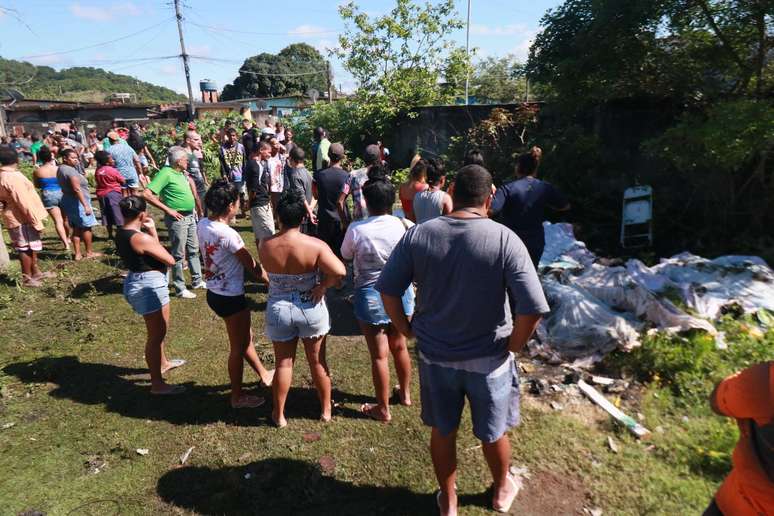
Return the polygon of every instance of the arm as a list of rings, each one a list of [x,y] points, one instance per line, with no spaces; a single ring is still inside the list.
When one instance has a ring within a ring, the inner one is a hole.
[[[186,176],[191,190],[193,194],[195,202],[195,207],[197,214],[201,219],[203,212],[201,203],[195,183],[190,176]]]
[[[520,352],[532,336],[542,318],[542,314],[533,314],[531,315],[517,315],[514,321],[514,327],[509,339],[509,351],[516,353]]]
[[[337,210],[343,225],[344,224],[347,225],[349,221],[346,215],[346,199],[348,195],[346,192],[341,192],[337,200]]]
[[[319,193],[318,188],[316,183],[313,183],[312,185],[312,189],[313,199],[317,200],[319,197]]]
[[[157,162],[156,164],[155,159],[152,154],[149,150],[147,146],[145,146],[142,151],[146,156],[153,169],[158,169]]]
[[[142,167],[141,161],[136,153],[133,153],[133,164],[137,173],[139,177],[142,177],[144,174]]]
[[[385,310],[396,329],[404,336],[409,339],[414,337],[410,322],[404,311],[403,305],[401,297],[398,297],[382,293],[381,296]]]
[[[85,213],[87,216],[93,213],[91,205],[89,201],[85,197],[81,189],[80,181],[78,177],[71,177],[70,180],[71,186],[77,198],[84,208]]]
[[[451,197],[448,193],[446,194],[445,194],[442,206],[442,215],[450,214],[453,210],[453,202]]]
[[[243,247],[234,253],[235,256],[245,269],[248,272],[258,279],[267,284],[268,284],[268,279],[267,275],[259,263],[257,263],[249,252],[245,247]]]
[[[168,207],[164,204],[161,201],[151,190],[150,188],[145,188],[143,191],[143,197],[147,202],[163,211],[164,213],[177,220],[180,220],[184,217],[178,212]]]
[[[175,260],[165,248],[155,239],[152,236],[138,233],[133,235],[130,242],[134,250],[140,254],[152,256],[154,258],[169,266],[173,266],[175,264]]]
[[[313,225],[317,225],[318,221],[316,215],[315,215],[313,210],[316,203],[314,199],[312,204],[308,203],[305,199],[304,202],[307,213],[309,220]]]
[[[229,175],[228,166],[225,159],[225,155],[222,146],[219,150],[219,159],[221,170],[221,177],[224,178],[228,178]]]
[[[346,275],[346,269],[343,263],[335,255],[325,243],[321,242],[320,247],[321,251],[318,257],[318,266],[323,275],[321,282],[312,289],[312,298],[317,304],[322,300],[328,288],[338,284]]]

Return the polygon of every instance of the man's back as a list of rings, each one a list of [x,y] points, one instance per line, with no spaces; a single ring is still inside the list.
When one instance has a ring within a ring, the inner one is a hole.
[[[507,341],[512,329],[512,319],[506,296],[506,287],[512,292],[514,305],[519,314],[543,313],[549,311],[537,275],[524,245],[511,230],[486,218],[457,218],[442,216],[412,228],[394,250],[379,279],[377,290],[389,295],[399,296],[411,281],[416,281],[418,289],[417,306],[412,324],[421,352],[433,361],[458,361],[502,354],[507,347]]]
[[[334,166],[314,173],[314,181],[317,186],[319,207],[317,216],[321,219],[335,220],[339,222],[340,218],[337,209],[337,201],[344,184],[348,181],[349,174],[338,166]]]

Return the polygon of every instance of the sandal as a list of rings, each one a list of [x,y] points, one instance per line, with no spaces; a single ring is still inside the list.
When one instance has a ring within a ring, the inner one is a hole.
[[[504,503],[498,505],[493,502],[493,508],[496,512],[503,513],[507,513],[509,512],[514,501],[521,489],[514,479],[513,475],[509,472],[506,477],[509,483],[510,482],[514,489],[512,495],[508,497]]]
[[[187,362],[186,360],[182,359],[173,359],[169,361],[169,366],[161,371],[162,375],[169,371],[176,368],[180,367],[186,364]]]

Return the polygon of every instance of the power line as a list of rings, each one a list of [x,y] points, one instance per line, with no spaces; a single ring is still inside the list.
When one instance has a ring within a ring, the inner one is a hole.
[[[262,73],[239,69],[239,73],[243,73],[260,76],[275,77],[293,77],[323,74],[328,73],[327,69],[311,71],[309,72],[287,73]],[[240,64],[240,61],[205,57],[203,56],[189,55],[190,58],[217,64]]]
[[[167,18],[160,22],[149,27],[140,30],[136,32],[107,41],[69,50],[41,54],[22,56],[17,58],[21,60],[61,55],[78,52],[107,45],[133,37],[153,29],[174,19],[175,18]]]
[[[332,34],[339,34],[338,30],[313,31],[305,32],[295,32],[291,31],[285,32],[258,32],[246,31],[222,28],[201,24],[189,20],[188,23],[195,26],[209,30],[220,32],[228,32],[240,34],[267,36],[304,36],[309,35]]]

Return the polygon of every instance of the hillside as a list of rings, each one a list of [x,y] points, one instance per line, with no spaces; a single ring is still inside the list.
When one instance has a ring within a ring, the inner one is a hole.
[[[0,58],[0,87],[13,87],[29,98],[100,102],[113,93],[136,93],[138,102],[170,102],[186,99],[182,96],[170,89],[144,82],[130,76],[112,73],[99,68],[85,67],[74,67],[59,71],[47,66],[37,66],[24,62]]]

